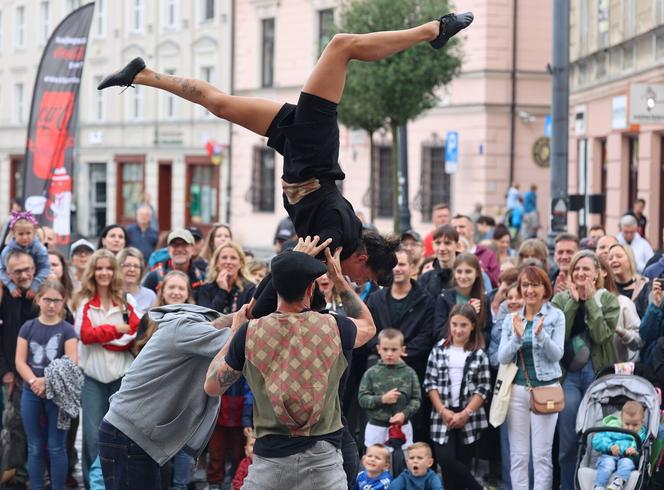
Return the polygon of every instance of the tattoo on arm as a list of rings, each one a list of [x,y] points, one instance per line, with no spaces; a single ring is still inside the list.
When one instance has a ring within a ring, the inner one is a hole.
[[[358,318],[361,314],[363,306],[360,298],[352,291],[347,290],[345,291],[341,291],[340,296],[342,304],[347,315],[352,318]]]
[[[219,371],[217,376],[217,380],[220,386],[222,393],[224,392],[240,378],[241,372],[230,369],[229,370]]]

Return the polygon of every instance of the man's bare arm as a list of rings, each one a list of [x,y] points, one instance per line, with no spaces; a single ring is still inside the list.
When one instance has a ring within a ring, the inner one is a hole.
[[[344,310],[349,318],[355,323],[357,330],[354,348],[360,347],[368,342],[376,333],[376,328],[371,314],[367,306],[355,292],[350,284],[343,275],[341,271],[340,258],[341,248],[338,248],[333,255],[330,253],[329,248],[325,250],[326,261],[328,270],[328,277],[332,282],[340,296]]]
[[[210,364],[208,369],[204,386],[205,392],[211,396],[217,396],[223,394],[241,375],[241,371],[235,371],[226,364],[225,358],[234,335],[242,324],[246,321],[246,315],[247,305],[244,305],[238,312],[234,314],[231,326],[231,335],[220,351],[216,355]],[[221,319],[215,320],[221,323]]]

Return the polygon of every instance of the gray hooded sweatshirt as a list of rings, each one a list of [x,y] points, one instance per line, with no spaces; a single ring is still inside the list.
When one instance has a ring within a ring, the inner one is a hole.
[[[230,338],[230,329],[216,329],[210,322],[221,316],[216,311],[195,305],[181,304],[163,306],[150,310],[149,318],[158,324],[158,328],[134,361],[122,381],[120,390],[110,398],[110,407],[104,419],[125,434],[162,466],[182,449],[193,456],[198,456],[211,436],[219,410],[220,396],[210,397],[203,390],[207,370],[211,361]]]

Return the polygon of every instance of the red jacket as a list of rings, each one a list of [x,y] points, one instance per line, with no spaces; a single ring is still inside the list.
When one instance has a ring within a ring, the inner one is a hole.
[[[249,457],[245,457],[239,464],[233,479],[232,482],[232,486],[233,490],[241,490],[244,480],[248,474],[249,467],[252,463],[252,461]]]
[[[113,344],[108,343],[120,339],[125,335],[135,336],[140,322],[140,318],[136,314],[132,305],[127,302],[126,311],[122,312],[114,303],[110,311],[105,313],[101,306],[101,301],[98,294],[82,306],[82,318],[80,330],[80,337],[83,344],[102,344],[105,349],[113,351],[124,351],[130,349],[134,342],[129,342],[123,345]],[[119,333],[116,329],[116,325],[124,320],[130,325],[130,330],[127,334]],[[102,317],[106,319],[113,319],[118,320],[111,323],[98,323]]]
[[[483,246],[477,245],[474,254],[477,257],[481,264],[482,269],[487,273],[493,286],[497,287],[500,274],[500,266],[496,254],[490,249]]]

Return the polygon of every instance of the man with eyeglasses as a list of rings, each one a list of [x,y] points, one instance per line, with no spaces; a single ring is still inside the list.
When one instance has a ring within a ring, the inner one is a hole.
[[[26,438],[20,418],[21,381],[15,367],[15,358],[18,333],[22,325],[27,321],[37,317],[39,313],[38,307],[23,295],[15,299],[4,286],[0,298],[0,375],[2,375],[4,408],[7,416],[3,418],[9,431],[9,444],[3,446],[0,452],[0,457],[3,463],[7,462],[7,468],[3,466],[3,470],[12,469],[16,470],[14,481],[20,481],[25,464]],[[12,281],[23,291],[29,290],[35,275],[35,264],[31,255],[22,251],[14,250],[7,256],[7,272]],[[13,412],[13,416],[8,415]]]

